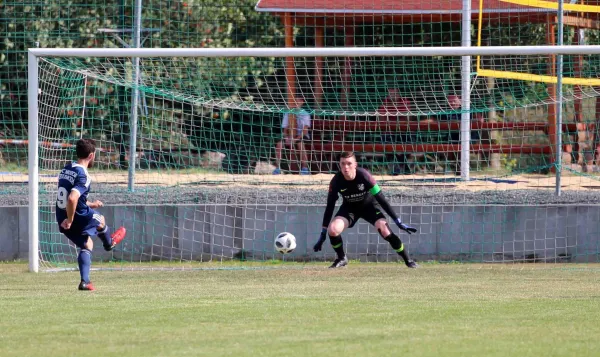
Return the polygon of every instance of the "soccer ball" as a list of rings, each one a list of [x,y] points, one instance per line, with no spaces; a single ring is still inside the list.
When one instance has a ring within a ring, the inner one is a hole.
[[[288,232],[281,232],[275,239],[275,246],[276,250],[283,254],[291,253],[295,249],[297,245],[296,243],[296,239],[294,235]]]

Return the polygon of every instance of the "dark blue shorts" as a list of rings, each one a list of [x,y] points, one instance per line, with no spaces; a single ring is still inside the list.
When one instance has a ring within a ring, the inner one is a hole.
[[[101,222],[100,220],[101,214],[93,209],[89,209],[88,213],[84,215],[75,214],[73,223],[68,231],[59,226],[66,217],[66,213],[61,212],[57,210],[56,216],[59,227],[59,231],[62,233],[79,248],[84,248],[84,245],[87,241],[88,237],[97,235],[97,227]]]

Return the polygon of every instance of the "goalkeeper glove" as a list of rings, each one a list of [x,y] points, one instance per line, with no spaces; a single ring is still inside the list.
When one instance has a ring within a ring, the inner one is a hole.
[[[327,229],[328,228],[323,227],[321,232],[320,237],[318,241],[314,246],[313,248],[314,252],[317,252],[322,250],[322,246],[325,241],[326,241]]]
[[[417,229],[413,227],[409,226],[404,223],[402,223],[400,218],[398,218],[396,222],[397,226],[408,234],[416,233],[417,231]]]

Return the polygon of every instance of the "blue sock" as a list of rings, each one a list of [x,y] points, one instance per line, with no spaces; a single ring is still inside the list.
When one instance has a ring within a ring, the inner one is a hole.
[[[91,266],[91,251],[90,251],[86,249],[81,249],[78,255],[78,264],[81,277],[81,280],[85,282],[85,283],[89,283],[90,282],[89,277]]]
[[[111,246],[112,244],[112,239],[110,236],[110,229],[108,225],[105,225],[104,229],[101,231],[97,231],[97,235],[101,240],[103,242],[103,246],[106,248]]]

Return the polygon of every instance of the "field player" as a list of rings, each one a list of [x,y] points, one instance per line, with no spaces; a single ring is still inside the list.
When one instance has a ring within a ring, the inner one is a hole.
[[[382,208],[393,220],[399,228],[409,234],[416,233],[417,229],[402,223],[381,192],[380,188],[371,174],[363,168],[358,168],[354,152],[343,152],[340,158],[340,170],[335,174],[330,183],[326,209],[323,218],[321,236],[312,249],[316,252],[320,251],[328,233],[331,244],[338,257],[329,268],[338,268],[347,265],[348,261],[343,248],[342,233],[346,228],[353,227],[360,217],[377,228],[379,233],[403,259],[407,267],[416,268],[417,264],[410,258],[402,242],[397,235],[393,233],[387,223],[385,215],[381,212]],[[340,193],[344,201],[332,221],[331,219],[337,198]]]
[[[58,177],[58,191],[56,203],[56,218],[61,232],[79,248],[78,263],[81,279],[78,289],[91,291],[95,289],[89,278],[91,263],[91,256],[93,248],[93,242],[90,236],[98,235],[106,251],[110,251],[125,238],[126,231],[124,227],[120,227],[109,237],[110,231],[105,222],[105,218],[94,209],[104,206],[102,202],[98,200],[93,202],[88,201],[87,197],[90,190],[91,179],[86,169],[93,167],[95,156],[95,141],[88,139],[79,139],[76,144],[77,161],[69,163],[63,168]]]

